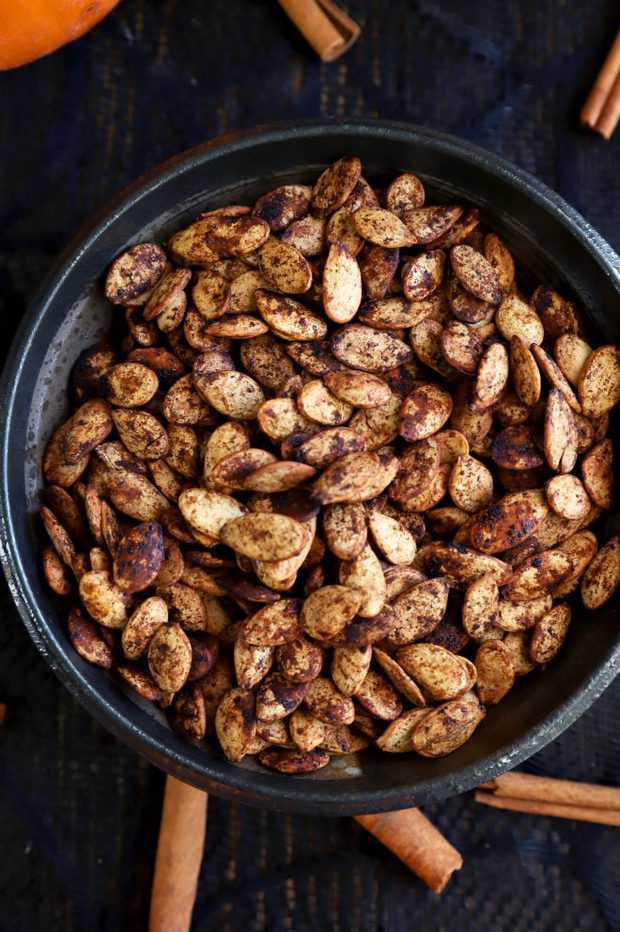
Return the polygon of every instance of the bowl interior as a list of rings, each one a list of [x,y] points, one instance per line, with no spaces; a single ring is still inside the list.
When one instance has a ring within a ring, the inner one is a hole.
[[[34,519],[42,489],[41,457],[47,439],[68,410],[66,387],[70,370],[79,352],[106,333],[114,313],[103,299],[101,277],[112,258],[130,243],[165,238],[205,208],[227,203],[251,203],[264,191],[286,181],[312,182],[327,163],[349,152],[361,156],[365,176],[374,183],[407,168],[420,175],[433,199],[467,201],[480,207],[483,218],[505,239],[518,261],[539,281],[549,282],[583,306],[593,327],[592,339],[620,342],[620,324],[617,258],[580,217],[531,179],[472,146],[409,127],[319,124],[240,137],[221,148],[205,147],[187,154],[130,189],[67,253],[33,305],[5,376],[3,459],[3,558],[15,599],[35,641],[66,684],[107,727],[157,765],[203,787],[269,807],[340,813],[396,808],[461,791],[518,763],[549,741],[589,706],[619,668],[618,617],[614,601],[587,618],[577,610],[565,646],[549,667],[520,680],[499,706],[489,708],[485,721],[461,749],[441,760],[426,760],[413,755],[391,757],[371,751],[340,758],[318,773],[294,778],[271,774],[249,759],[236,766],[228,764],[213,741],[201,746],[188,745],[169,730],[162,712],[78,657],[66,639],[60,610],[41,581],[33,555],[39,529]],[[606,537],[617,531],[618,512],[603,521],[599,532]]]

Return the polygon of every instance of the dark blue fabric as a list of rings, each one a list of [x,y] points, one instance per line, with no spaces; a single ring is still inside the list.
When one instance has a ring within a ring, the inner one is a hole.
[[[127,0],[86,38],[39,62],[0,77],[0,300],[4,346],[28,299],[68,237],[120,187],[171,154],[221,133],[263,122],[320,115],[398,118],[457,133],[510,159],[554,187],[616,246],[620,247],[620,131],[609,145],[578,130],[577,112],[617,29],[617,3],[609,0],[517,0],[467,4],[453,0],[347,0],[346,6],[364,28],[362,39],[341,62],[321,66],[273,0],[159,0]],[[294,932],[408,932],[412,930],[620,930],[620,830],[485,810],[466,795],[426,809],[464,855],[465,866],[438,900],[352,821],[282,816],[211,799],[207,843],[195,915],[195,930]],[[0,631],[0,698],[10,708],[0,741],[0,932],[112,932],[144,929],[164,778],[97,726],[68,695],[35,652],[5,594]],[[620,785],[619,686],[615,686],[571,729],[527,764],[535,772]]]

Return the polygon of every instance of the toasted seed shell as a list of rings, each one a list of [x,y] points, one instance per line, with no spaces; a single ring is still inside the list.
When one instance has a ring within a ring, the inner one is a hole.
[[[402,217],[407,227],[411,232],[414,243],[424,244],[432,242],[445,234],[456,222],[463,212],[462,206],[442,204],[430,207],[421,207],[404,210]]]
[[[277,656],[279,671],[292,683],[302,683],[309,682],[316,678],[321,671],[323,660],[323,652],[319,646],[301,636],[298,636],[278,649]]]
[[[361,207],[352,214],[352,220],[359,235],[369,242],[382,247],[390,249],[409,246],[415,242],[414,238],[408,228],[397,215],[388,210],[375,207]]]
[[[590,354],[582,367],[578,382],[578,392],[582,410],[584,415],[591,418],[599,417],[609,412],[620,399],[620,349],[612,345],[605,345],[597,348]]]
[[[106,278],[105,287],[105,294],[108,300],[115,304],[123,304],[140,296],[154,287],[163,274],[166,264],[166,255],[161,246],[153,243],[141,243],[132,247],[118,257],[112,264]]]
[[[230,521],[247,513],[247,509],[230,496],[218,491],[194,488],[183,491],[178,500],[178,506],[183,516],[190,526],[201,533],[217,539],[222,528]]]
[[[483,641],[493,636],[497,637],[497,625],[499,606],[499,591],[497,583],[491,574],[484,574],[471,582],[466,589],[463,598],[461,620],[466,633],[474,640]]]
[[[149,670],[156,684],[165,691],[176,692],[181,689],[188,677],[192,658],[191,643],[179,624],[161,625],[152,637],[148,649],[148,660]]]
[[[287,491],[312,478],[317,470],[306,464],[286,460],[267,464],[256,469],[245,478],[243,487],[257,492],[272,493]]]
[[[413,749],[412,740],[412,733],[417,724],[429,713],[427,708],[409,710],[401,714],[398,718],[394,719],[376,740],[377,746],[383,751],[390,753],[402,753],[409,752]]]
[[[309,751],[293,750],[274,747],[261,751],[258,756],[260,763],[272,770],[288,774],[297,774],[313,772],[326,766],[330,760],[330,755],[319,747]]]
[[[288,559],[300,553],[306,541],[303,527],[299,522],[280,514],[248,514],[228,522],[220,531],[220,540],[238,552],[252,559],[272,561]]]
[[[397,478],[390,488],[390,497],[397,502],[402,505],[413,496],[417,495],[429,486],[438,470],[440,459],[439,448],[436,435],[416,442],[406,451],[401,461],[401,467]]]
[[[265,647],[275,647],[293,640],[299,634],[301,601],[297,599],[290,598],[277,601],[262,608],[248,619],[243,625],[242,634],[244,640],[249,644]]]
[[[552,591],[570,575],[574,568],[573,562],[567,553],[559,550],[548,550],[523,561],[513,572],[512,580],[505,587],[503,591],[504,596],[513,602],[523,602]]]
[[[127,659],[136,660],[145,653],[153,636],[160,626],[168,622],[168,608],[164,600],[157,596],[151,596],[141,603],[130,617],[121,635],[121,641],[124,654]]]
[[[454,377],[455,371],[445,358],[442,348],[441,339],[443,331],[443,324],[436,320],[427,318],[411,329],[409,334],[411,343],[417,357],[422,363],[437,372],[444,378],[449,380]]]
[[[259,408],[265,400],[264,392],[256,381],[244,373],[228,371],[216,373],[212,376],[205,390],[208,401],[214,408],[226,417],[239,420],[247,420],[255,418]]]
[[[498,703],[509,692],[513,685],[515,677],[511,653],[501,640],[485,640],[479,647],[476,655],[475,662],[477,673],[476,689],[481,702],[486,705]]]
[[[432,383],[418,385],[416,389],[406,397],[402,407],[401,416],[400,433],[408,442],[413,442],[427,438],[438,432],[449,418],[452,411],[452,399],[448,392],[437,385]]]
[[[99,627],[82,613],[79,608],[74,608],[69,612],[68,623],[68,632],[72,645],[79,655],[91,663],[104,669],[109,669],[113,662],[113,652],[102,636]]]
[[[353,722],[355,714],[355,710],[351,699],[340,692],[331,681],[323,677],[317,677],[309,686],[305,699],[305,704],[310,712],[318,719],[326,724],[349,724]]]
[[[67,595],[72,591],[73,585],[68,568],[61,560],[54,549],[49,546],[43,548],[42,563],[42,567],[44,576],[48,586],[55,593],[62,596]]]
[[[410,565],[415,557],[417,546],[415,540],[408,530],[398,521],[373,509],[368,515],[368,525],[376,545],[379,550],[388,561],[394,564]]]
[[[255,293],[259,311],[265,322],[275,334],[285,340],[298,341],[311,341],[323,339],[327,332],[327,324],[319,317],[311,312],[307,307],[287,296],[257,288]]]
[[[365,443],[359,434],[347,427],[335,427],[317,432],[299,445],[295,452],[295,458],[301,462],[316,469],[324,468],[336,460],[347,454],[361,451]]]
[[[400,295],[391,295],[387,297],[374,298],[363,303],[360,309],[358,317],[360,322],[380,330],[390,330],[402,327],[408,328],[413,327],[430,316],[432,309],[432,301],[420,302],[408,301]]]
[[[205,482],[209,487],[212,483],[212,475],[213,469],[218,462],[225,457],[239,451],[248,449],[250,445],[248,432],[244,425],[231,422],[222,424],[214,430],[207,442],[205,447],[203,471]]]
[[[537,444],[533,430],[527,426],[507,427],[495,436],[492,446],[492,458],[496,464],[506,469],[515,470],[531,469],[543,464],[544,458]]]
[[[526,675],[532,671],[536,665],[531,658],[529,651],[529,638],[527,633],[521,632],[507,634],[502,642],[505,648],[509,651],[515,676],[521,676]]]
[[[496,306],[501,302],[502,294],[498,279],[493,267],[484,256],[469,245],[455,245],[451,251],[450,256],[452,268],[463,287],[477,298]]]
[[[541,380],[540,371],[532,352],[519,336],[515,334],[510,341],[510,366],[516,393],[526,406],[532,407],[537,404],[541,393]]]
[[[614,507],[615,500],[613,488],[613,470],[610,462],[597,452],[598,445],[590,450],[583,459],[581,467],[584,488],[596,506],[609,510]]]
[[[510,252],[499,236],[494,233],[488,233],[484,239],[484,253],[485,257],[495,271],[502,292],[505,296],[509,293],[514,280],[515,266],[513,258]]]
[[[425,198],[425,193],[423,185],[419,178],[411,173],[402,173],[394,178],[386,190],[385,197],[388,208],[395,213],[401,213],[406,210],[419,208],[423,206]]]
[[[100,381],[101,390],[110,403],[125,408],[140,407],[148,403],[155,394],[159,384],[157,376],[153,370],[137,362],[125,362],[112,367],[103,374]]]
[[[217,708],[215,719],[215,725],[217,737],[224,753],[229,760],[236,762],[240,761],[245,755],[256,734],[255,699],[251,691],[239,687],[230,690],[222,697]]]
[[[452,469],[449,482],[449,488],[450,494],[456,506],[469,513],[476,513],[485,508],[489,503],[493,494],[493,477],[489,470],[478,460],[466,454],[458,458]]]
[[[311,380],[305,384],[297,396],[297,405],[302,415],[312,421],[321,424],[332,426],[342,425],[348,421],[353,412],[353,408],[333,395],[321,380]]]
[[[389,483],[393,477],[389,477],[382,488],[376,491],[375,485],[380,474],[381,462],[377,454],[361,452],[346,455],[328,466],[312,487],[312,494],[323,505],[343,502],[354,503],[367,500],[380,493]]]
[[[400,697],[389,681],[375,671],[370,670],[362,683],[355,692],[355,699],[360,705],[374,716],[383,720],[392,721],[401,714],[403,706]]]
[[[229,308],[231,287],[228,279],[224,275],[208,270],[196,273],[195,282],[191,291],[193,301],[196,308],[203,318],[210,321],[223,316]]]
[[[238,684],[245,689],[250,689],[259,684],[269,672],[273,664],[275,652],[274,648],[269,646],[259,646],[250,644],[242,637],[238,637],[235,642],[233,653],[233,660]]]
[[[342,630],[355,616],[363,604],[364,598],[361,591],[343,585],[329,585],[317,589],[305,600],[301,613],[301,624],[305,633],[318,640],[328,640],[338,635]]]
[[[274,189],[259,198],[254,207],[253,213],[268,223],[272,232],[280,232],[286,229],[293,222],[303,217],[308,213],[312,191],[310,187],[303,185],[287,184]]]
[[[493,343],[484,350],[478,366],[475,383],[473,387],[471,404],[473,411],[482,412],[498,402],[505,390],[509,375],[509,366],[508,353],[502,343]]]
[[[325,244],[326,226],[324,218],[308,215],[292,222],[282,235],[280,240],[298,249],[305,257],[314,257],[323,252]],[[262,284],[256,287],[266,287]]]
[[[475,330],[458,320],[452,320],[442,330],[440,336],[440,347],[441,353],[446,362],[460,372],[470,374],[476,372],[482,351],[482,344]]]
[[[300,683],[292,684],[279,674],[272,674],[268,675],[259,688],[256,699],[256,711],[258,719],[265,722],[273,722],[285,718],[299,706],[307,694],[309,687],[309,683]]]
[[[334,683],[341,693],[347,696],[353,696],[364,681],[369,669],[372,658],[372,649],[370,645],[363,645],[350,647],[335,647],[331,665],[331,675]]]
[[[569,383],[551,356],[540,346],[532,345],[531,350],[541,370],[552,386],[560,392],[561,392],[571,409],[577,413],[581,413],[581,407]]]
[[[476,702],[468,701],[462,699],[448,702],[429,712],[412,730],[412,744],[415,751],[424,757],[435,757],[446,756],[466,742],[485,715],[484,708]]]
[[[439,624],[445,613],[447,605],[449,588],[447,581],[440,577],[417,583],[394,599],[393,607],[397,621],[389,635],[390,643],[394,646],[400,646],[409,644],[427,635]]]
[[[403,341],[387,333],[359,324],[348,324],[335,333],[331,341],[332,352],[339,361],[352,368],[368,372],[384,372],[412,359],[412,352]]]
[[[410,301],[420,301],[425,299],[437,289],[442,282],[446,257],[444,250],[438,249],[421,253],[409,261],[403,266],[402,273],[403,290],[406,298]]]
[[[167,420],[175,424],[184,425],[192,425],[201,423],[208,419],[209,409],[204,399],[197,390],[197,385],[203,386],[201,381],[195,382],[192,373],[177,380],[167,391],[162,406],[162,413]]]
[[[362,281],[359,265],[347,246],[341,243],[337,243],[330,246],[323,273],[322,286],[323,307],[328,318],[340,324],[346,323],[354,317],[360,306],[362,295]]]
[[[552,607],[552,598],[549,593],[526,601],[518,602],[512,602],[503,598],[499,601],[499,610],[497,620],[497,626],[507,632],[517,632],[527,630],[533,627],[537,622]]]
[[[528,538],[535,530],[548,513],[548,509],[544,493],[540,490],[526,490],[509,493],[476,516],[470,532],[470,539],[475,548],[486,553],[497,553],[515,546]]]
[[[558,389],[552,388],[549,393],[545,410],[544,431],[544,450],[547,461],[551,469],[568,472],[573,468],[577,454],[577,441],[576,430],[573,417],[565,397]]]
[[[155,417],[146,411],[119,409],[112,412],[112,419],[122,441],[131,452],[143,459],[155,460],[167,455],[169,446],[169,440],[165,429]]]
[[[341,584],[361,591],[364,597],[363,601],[357,613],[363,618],[371,618],[379,614],[385,605],[386,597],[386,585],[381,566],[378,559],[370,547],[366,545],[357,557],[350,561],[341,563],[339,573],[339,579]]]
[[[599,608],[609,600],[620,582],[620,537],[614,536],[599,551],[589,564],[582,578],[581,587],[581,594],[584,606],[592,611]]]
[[[510,342],[515,335],[519,336],[525,345],[529,347],[533,344],[540,345],[544,338],[544,328],[542,322],[534,310],[516,294],[510,293],[505,297],[497,311],[495,321],[499,331],[506,341]]]
[[[401,667],[434,699],[440,701],[460,698],[470,687],[469,674],[457,656],[444,648],[434,644],[418,643],[402,647],[397,651],[396,658]]]
[[[566,636],[571,619],[571,610],[569,605],[565,603],[560,603],[553,608],[538,621],[534,630],[529,646],[531,658],[536,663],[547,663],[554,657],[560,648]]]
[[[499,586],[507,583],[511,576],[511,569],[509,565],[496,558],[476,551],[460,545],[439,542],[428,545],[421,553],[424,564],[432,576],[441,575],[445,576],[451,586],[458,587],[465,586],[484,573],[490,572],[496,580]]]
[[[260,271],[269,283],[269,286],[288,294],[300,294],[308,291],[312,282],[312,271],[307,261],[301,252],[293,246],[276,238],[270,238],[259,251],[259,261]]]
[[[369,373],[356,371],[343,371],[336,373],[330,373],[325,380],[325,384],[334,395],[343,402],[354,407],[369,408],[375,408],[385,404],[390,400],[392,394],[389,385],[383,380],[376,376]]]
[[[113,428],[109,404],[105,401],[97,398],[84,402],[66,423],[62,443],[64,459],[67,464],[74,465],[80,462],[89,453],[105,440]]]
[[[427,704],[423,694],[417,685],[394,658],[377,647],[373,647],[373,657],[379,664],[399,693],[415,706],[423,707]]]
[[[576,333],[564,332],[556,340],[553,349],[553,354],[555,361],[566,378],[573,386],[578,387],[581,374],[586,361],[592,352],[592,348],[580,337]]]
[[[553,510],[558,514],[570,520],[585,518],[590,511],[591,503],[587,493],[582,483],[577,476],[569,475],[558,475],[549,480],[546,486],[547,501]]]
[[[554,598],[562,598],[574,591],[578,586],[581,578],[597,551],[597,541],[595,535],[588,531],[584,531],[575,534],[564,541],[558,544],[558,548],[568,553],[574,564],[574,569],[570,576],[552,593]]]
[[[305,709],[299,707],[291,716],[289,723],[291,737],[296,746],[302,751],[308,752],[318,747],[323,742],[325,735],[325,724],[317,719],[309,712]]]
[[[320,216],[325,216],[334,212],[337,208],[342,206],[353,191],[360,178],[361,172],[361,162],[357,157],[347,156],[334,163],[323,172],[317,181],[312,192],[312,207],[314,212]]]
[[[79,581],[79,590],[80,598],[89,615],[103,627],[122,629],[126,623],[128,618],[127,609],[131,602],[131,597],[113,584],[110,572],[105,570],[90,571],[83,574]]]
[[[366,545],[367,533],[366,512],[361,504],[333,504],[326,507],[323,512],[323,530],[327,546],[332,553],[341,560],[350,561],[359,556]]]
[[[161,525],[157,522],[146,522],[136,526],[121,538],[114,556],[113,572],[116,585],[123,590],[130,593],[142,591],[152,585],[164,561],[165,555],[164,541]]]

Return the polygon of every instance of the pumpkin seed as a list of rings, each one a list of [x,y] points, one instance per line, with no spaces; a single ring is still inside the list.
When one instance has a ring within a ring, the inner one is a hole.
[[[480,645],[476,654],[475,663],[477,674],[476,689],[481,702],[486,705],[498,703],[510,690],[514,684],[515,675],[513,667],[512,655],[510,651],[500,639],[486,640]]]
[[[161,246],[153,243],[140,243],[132,247],[118,257],[112,264],[106,278],[105,285],[105,295],[112,304],[124,304],[129,301],[137,298],[154,287],[164,272],[166,265],[166,255]]]
[[[620,582],[620,538],[614,536],[599,551],[590,562],[582,578],[581,587],[581,594],[584,606],[588,609],[593,610],[598,609],[609,600]]]
[[[110,669],[113,662],[113,652],[102,636],[99,628],[94,622],[84,616],[79,608],[71,608],[67,624],[69,637],[73,646],[77,653],[89,662],[104,669]]]
[[[537,663],[547,663],[554,657],[560,648],[566,636],[571,619],[571,607],[565,603],[560,603],[544,615],[537,623],[532,636],[529,647],[532,660]]]

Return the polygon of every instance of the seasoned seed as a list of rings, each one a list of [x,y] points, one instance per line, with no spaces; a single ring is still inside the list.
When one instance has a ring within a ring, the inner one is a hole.
[[[610,599],[620,582],[620,539],[616,535],[604,545],[592,560],[584,573],[581,584],[581,594],[584,606],[588,609],[594,610],[599,608]]]
[[[484,256],[469,245],[454,245],[450,254],[452,269],[463,287],[477,298],[493,305],[501,304],[502,293],[497,276],[493,267]]]
[[[501,640],[491,639],[483,642],[479,647],[476,655],[475,662],[477,673],[476,689],[481,702],[486,705],[497,703],[506,695],[513,686],[515,677],[511,652]]]
[[[256,733],[255,698],[251,691],[238,687],[228,691],[220,700],[215,717],[215,727],[218,740],[227,758],[232,761],[238,762],[244,757]]]
[[[108,669],[113,665],[113,653],[101,634],[97,625],[92,621],[84,616],[79,608],[74,608],[69,612],[68,623],[68,629],[69,637],[74,648],[84,659],[97,666]]]
[[[154,287],[163,274],[166,264],[166,255],[164,251],[159,245],[152,243],[141,243],[132,247],[114,261],[106,277],[105,288],[106,297],[114,304],[123,304],[138,297]]]

